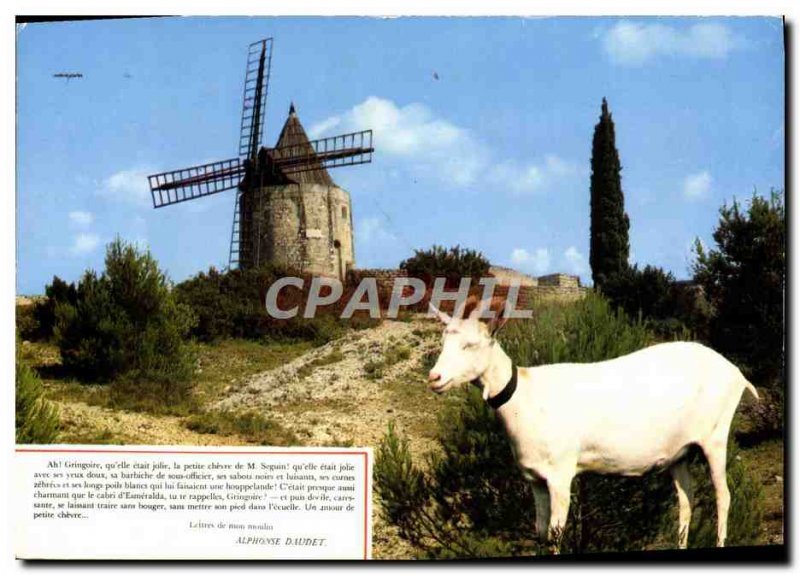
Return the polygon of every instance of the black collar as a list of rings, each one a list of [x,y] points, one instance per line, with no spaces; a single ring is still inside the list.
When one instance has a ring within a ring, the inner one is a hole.
[[[509,381],[503,389],[496,395],[487,399],[489,406],[495,410],[499,409],[503,405],[509,401],[514,393],[517,387],[518,370],[516,365],[512,363],[512,374]],[[481,386],[480,378],[476,378],[472,383]]]

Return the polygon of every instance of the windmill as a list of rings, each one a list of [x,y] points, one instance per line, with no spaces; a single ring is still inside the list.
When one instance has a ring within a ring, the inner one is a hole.
[[[249,44],[245,77],[238,157],[147,176],[155,209],[231,190],[236,190],[228,267],[251,268],[273,260],[296,269],[344,277],[346,270],[354,265],[351,210],[349,194],[337,186],[327,173],[327,169],[371,162],[373,151],[371,129],[313,140],[308,139],[292,104],[288,117],[275,148],[261,147],[272,56],[272,37]]]

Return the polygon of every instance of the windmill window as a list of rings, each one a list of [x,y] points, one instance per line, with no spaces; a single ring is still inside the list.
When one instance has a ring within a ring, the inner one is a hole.
[[[342,219],[347,219],[347,208],[346,206],[342,206],[341,209],[341,213]]]

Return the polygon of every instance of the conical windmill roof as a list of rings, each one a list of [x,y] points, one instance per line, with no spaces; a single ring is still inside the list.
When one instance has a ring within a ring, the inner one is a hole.
[[[303,156],[314,155],[314,150],[292,104],[288,116],[279,136],[278,140],[272,153],[273,158],[289,157],[298,155]],[[287,179],[293,182],[301,184],[321,184],[331,186],[336,185],[325,168],[304,171],[303,172],[286,174]],[[288,150],[281,152],[276,149],[292,146]]]

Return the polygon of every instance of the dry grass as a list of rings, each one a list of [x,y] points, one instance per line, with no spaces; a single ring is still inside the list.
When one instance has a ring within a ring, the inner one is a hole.
[[[215,411],[192,415],[184,421],[185,426],[192,431],[203,434],[212,434],[224,436],[237,436],[255,444],[279,446],[289,446],[298,444],[298,438],[293,432],[282,425],[258,413],[253,412],[241,413],[234,413],[227,411]]]

